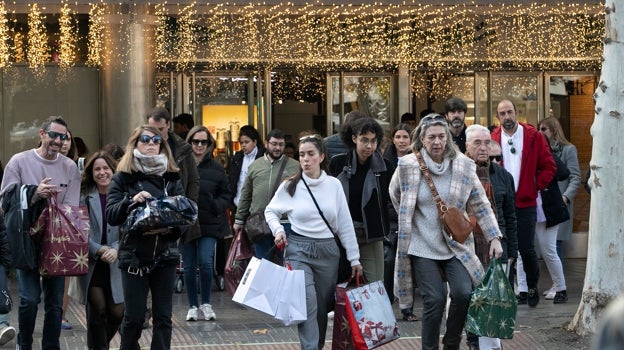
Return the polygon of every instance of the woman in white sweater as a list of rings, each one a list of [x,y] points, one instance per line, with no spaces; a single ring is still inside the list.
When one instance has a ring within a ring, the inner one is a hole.
[[[341,185],[338,179],[328,176],[324,169],[328,164],[324,145],[320,136],[314,135],[301,138],[299,145],[299,158],[302,170],[281,184],[265,210],[266,220],[273,233],[275,243],[278,247],[285,246],[284,254],[286,263],[290,263],[294,270],[301,270],[305,271],[307,311],[307,321],[298,325],[301,349],[323,349],[327,326],[327,314],[333,298],[337,277],[340,253],[332,232],[336,234],[346,251],[347,257],[352,267],[352,276],[357,278],[362,272],[362,267],[359,261],[359,250],[347,202]],[[288,215],[292,231],[287,238],[279,219],[284,214]],[[327,225],[319,211],[319,209],[327,221]]]

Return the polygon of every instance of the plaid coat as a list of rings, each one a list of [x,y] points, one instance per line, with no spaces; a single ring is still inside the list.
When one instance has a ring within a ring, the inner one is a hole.
[[[401,308],[411,308],[413,304],[413,286],[411,265],[408,250],[411,239],[428,233],[419,231],[412,224],[418,192],[421,181],[425,181],[420,170],[419,164],[414,153],[400,158],[397,168],[391,181],[389,190],[392,202],[398,213],[398,243],[395,270],[395,292]],[[465,210],[469,206],[488,241],[501,236],[495,216],[485,192],[476,173],[476,166],[474,162],[464,155],[458,153],[457,157],[451,161],[452,175],[449,198],[443,198],[447,204]],[[480,282],[484,273],[482,265],[475,255],[472,234],[463,245],[445,235],[449,247],[468,271],[475,286]]]

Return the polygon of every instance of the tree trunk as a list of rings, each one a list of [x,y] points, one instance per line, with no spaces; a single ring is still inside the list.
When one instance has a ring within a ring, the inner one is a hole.
[[[605,22],[606,34],[604,39],[603,62],[599,86],[594,94],[595,104],[595,119],[590,131],[593,138],[592,158],[590,164],[592,174],[589,182],[591,187],[591,201],[589,223],[589,235],[588,254],[585,278],[581,302],[573,319],[569,325],[569,329],[583,336],[595,332],[598,321],[602,312],[611,300],[624,292],[624,279],[620,277],[624,267],[623,233],[624,229],[624,157],[622,153],[624,142],[622,123],[624,108],[624,46],[624,37],[618,34],[624,34],[624,0],[607,0],[605,4]]]

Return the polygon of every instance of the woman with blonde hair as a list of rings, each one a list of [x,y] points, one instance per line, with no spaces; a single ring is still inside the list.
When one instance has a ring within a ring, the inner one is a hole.
[[[151,349],[170,349],[172,328],[172,296],[175,278],[175,271],[179,262],[178,239],[180,235],[180,227],[171,227],[164,229],[152,230],[136,233],[121,229],[118,256],[118,265],[121,270],[123,292],[126,306],[121,328],[121,349],[138,349],[145,316],[148,290],[152,293],[153,331]],[[135,129],[130,136],[124,156],[121,158],[109,189],[106,207],[107,224],[117,226],[123,224],[134,206],[140,206],[152,197],[185,195],[175,161],[168,146],[157,128],[146,124]]]

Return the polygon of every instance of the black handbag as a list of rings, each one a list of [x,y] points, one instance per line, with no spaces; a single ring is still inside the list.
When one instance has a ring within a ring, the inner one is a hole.
[[[321,217],[326,224],[330,231],[333,235],[339,250],[340,254],[338,270],[337,283],[339,283],[350,280],[352,275],[352,268],[350,263],[347,259],[346,251],[337,235],[336,235],[326,219],[308,185],[302,176],[301,180],[305,185]]]
[[[168,196],[160,198],[149,198],[143,203],[137,204],[137,206],[128,208],[131,211],[121,228],[122,232],[134,234],[141,233],[164,228],[189,225],[193,225],[197,219],[198,211],[197,204],[192,200],[184,196]]]
[[[2,273],[0,276],[0,314],[8,314],[12,309],[13,303],[10,294],[7,281],[6,273]]]
[[[264,210],[259,211],[248,216],[248,217],[245,221],[244,229],[246,233],[249,240],[256,242],[262,238],[268,236],[272,236],[272,233],[265,219]],[[284,157],[273,186],[270,198],[273,197],[278,187],[282,177],[288,159]]]

